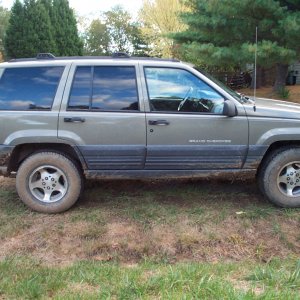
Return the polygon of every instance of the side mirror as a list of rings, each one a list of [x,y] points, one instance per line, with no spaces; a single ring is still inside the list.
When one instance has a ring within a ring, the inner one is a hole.
[[[237,110],[235,105],[233,101],[227,100],[224,102],[223,115],[230,117],[233,117],[237,115]]]

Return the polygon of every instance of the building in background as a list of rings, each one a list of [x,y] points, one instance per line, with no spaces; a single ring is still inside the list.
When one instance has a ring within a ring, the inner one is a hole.
[[[289,67],[289,71],[287,79],[287,84],[290,85],[295,85],[295,84],[299,85],[300,83],[300,61],[297,62],[293,64]]]

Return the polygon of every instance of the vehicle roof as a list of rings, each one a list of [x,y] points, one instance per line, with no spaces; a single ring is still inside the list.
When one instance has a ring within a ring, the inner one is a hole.
[[[118,65],[116,64],[136,63],[140,62],[154,64],[167,64],[172,65],[178,63],[182,64],[182,62],[178,60],[172,59],[149,58],[145,57],[116,58],[108,57],[87,57],[81,56],[83,57],[60,57],[52,59],[39,59],[35,58],[25,59],[17,59],[6,62],[0,64],[0,67],[28,66],[29,65],[33,66],[42,65],[44,66],[49,65],[59,65],[63,64],[63,65],[71,63],[84,63],[88,62],[100,64],[103,63],[106,65],[109,64]]]
[[[175,59],[169,59],[153,57],[134,57],[136,56],[128,57],[124,57],[104,56],[69,56],[67,57],[39,58],[40,57],[32,58],[28,58],[12,59],[8,61],[9,63],[22,62],[43,61],[58,61],[65,60],[69,61],[86,60],[112,60],[116,61],[121,60],[128,60],[133,61],[131,60],[141,61],[139,60],[146,61],[161,61],[176,62],[180,62],[179,60]]]

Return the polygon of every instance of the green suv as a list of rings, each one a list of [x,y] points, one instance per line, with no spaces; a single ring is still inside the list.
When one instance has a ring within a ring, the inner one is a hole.
[[[0,64],[0,172],[5,176],[16,176],[16,187],[21,200],[32,209],[43,213],[55,213],[67,210],[77,201],[83,188],[83,178],[141,178],[202,177],[230,173],[243,173],[256,174],[260,188],[270,201],[282,207],[300,207],[300,104],[260,99],[255,103],[249,98],[243,97],[189,65],[175,60],[137,58],[120,55],[109,57],[82,57],[56,58],[49,54],[42,54],[33,59],[20,59]]]

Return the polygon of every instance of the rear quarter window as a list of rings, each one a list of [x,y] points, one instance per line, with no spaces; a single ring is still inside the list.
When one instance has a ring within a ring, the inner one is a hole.
[[[49,110],[51,109],[58,85],[65,67],[59,66],[55,66],[53,67],[41,67],[9,68],[4,70],[0,80],[0,110]]]

